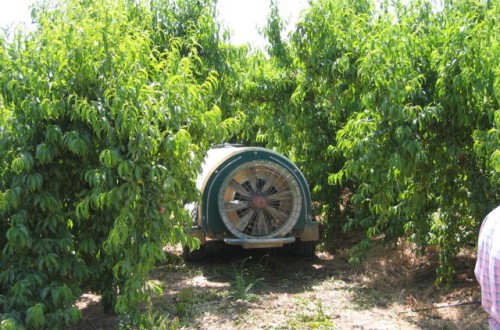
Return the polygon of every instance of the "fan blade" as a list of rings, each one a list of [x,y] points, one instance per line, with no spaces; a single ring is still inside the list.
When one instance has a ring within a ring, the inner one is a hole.
[[[276,219],[280,222],[284,222],[287,218],[287,214],[284,213],[273,207],[269,206],[268,205],[265,209],[272,217]]]
[[[237,220],[237,222],[234,227],[239,230],[243,232],[248,225],[250,221],[255,214],[255,212],[253,209],[249,209],[242,217]]]
[[[257,194],[257,175],[256,170],[254,166],[250,166],[252,167],[249,167],[247,173],[247,177],[249,181],[251,188],[255,194],[256,192]]]
[[[265,198],[269,201],[278,201],[291,200],[293,196],[291,192],[291,190],[286,190],[278,193],[272,194],[266,197],[268,198]]]
[[[250,207],[249,203],[245,201],[236,200],[232,200],[224,203],[224,208],[226,212],[230,212],[242,210]]]
[[[250,192],[241,184],[233,179],[229,182],[229,187],[239,194],[244,197],[251,198],[250,196]]]
[[[269,233],[269,227],[265,217],[264,212],[260,211],[259,210],[257,217],[256,222],[253,227],[252,234],[255,235],[260,236],[265,235]]]

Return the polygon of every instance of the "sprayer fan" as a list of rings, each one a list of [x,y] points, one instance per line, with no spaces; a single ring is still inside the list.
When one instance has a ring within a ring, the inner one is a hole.
[[[299,185],[294,175],[279,163],[264,161],[253,161],[239,166],[228,175],[221,187],[219,195],[219,208],[222,219],[228,230],[238,238],[271,238],[286,235],[296,223],[300,214],[302,199]]]

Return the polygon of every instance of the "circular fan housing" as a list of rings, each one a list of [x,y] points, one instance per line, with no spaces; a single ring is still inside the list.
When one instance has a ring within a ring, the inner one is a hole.
[[[244,248],[259,247],[281,246],[297,241],[316,241],[318,230],[317,223],[313,221],[310,195],[308,185],[299,168],[284,156],[272,150],[256,147],[246,147],[230,145],[226,145],[209,150],[197,181],[197,186],[201,194],[201,203],[197,204],[195,220],[189,234],[195,236],[203,242],[207,239],[222,240],[228,244],[241,244]]]
[[[270,238],[283,236],[289,233],[298,220],[302,205],[302,200],[299,183],[291,172],[279,163],[266,160],[256,160],[241,164],[231,171],[222,183],[218,198],[219,209],[222,220],[229,231],[238,238]]]

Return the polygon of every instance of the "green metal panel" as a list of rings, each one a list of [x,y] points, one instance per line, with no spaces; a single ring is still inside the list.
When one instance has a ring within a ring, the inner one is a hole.
[[[223,182],[227,176],[240,166],[253,161],[269,161],[280,165],[293,176],[299,185],[302,203],[299,217],[293,229],[302,230],[311,225],[311,199],[309,189],[306,181],[303,175],[294,163],[282,155],[271,150],[262,148],[250,147],[241,147],[227,146],[219,149],[215,152],[208,156],[204,171],[199,179],[199,188],[202,192],[201,219],[202,230],[210,235],[220,234],[228,231],[222,219],[219,207],[219,194]]]

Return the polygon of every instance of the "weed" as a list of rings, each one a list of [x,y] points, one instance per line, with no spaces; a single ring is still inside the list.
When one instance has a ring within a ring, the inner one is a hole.
[[[122,319],[119,325],[120,330],[121,329],[154,330],[176,330],[180,329],[179,319],[177,317],[171,318],[169,313],[153,305],[151,298],[148,298],[146,304],[146,308],[136,320],[134,325],[132,326],[132,318],[126,318]]]
[[[180,329],[179,319],[177,317],[170,319],[168,314],[166,315],[159,311],[154,311],[150,309],[143,315],[142,323],[138,329],[165,330],[175,330]]]
[[[219,300],[224,296],[217,291],[213,289],[207,291],[203,289],[196,290],[196,288],[190,287],[180,291],[176,296],[176,309],[177,315],[183,317],[192,316],[197,314],[198,306],[204,305],[210,302]]]
[[[248,301],[253,301],[257,300],[257,296],[251,293],[252,288],[260,281],[262,281],[262,278],[256,278],[245,266],[245,262],[250,258],[246,258],[240,263],[233,264],[232,271],[232,277],[233,279],[231,289],[231,296],[237,299]],[[259,269],[260,268],[254,268],[254,272]],[[258,265],[261,266],[259,262]]]
[[[296,315],[296,317],[288,322],[288,327],[295,329],[334,329],[334,323],[331,319],[331,317],[325,313],[321,300],[316,300],[315,296],[309,297],[316,302],[313,306],[312,301],[302,298],[298,299],[298,303],[301,308],[298,309],[302,311]]]

